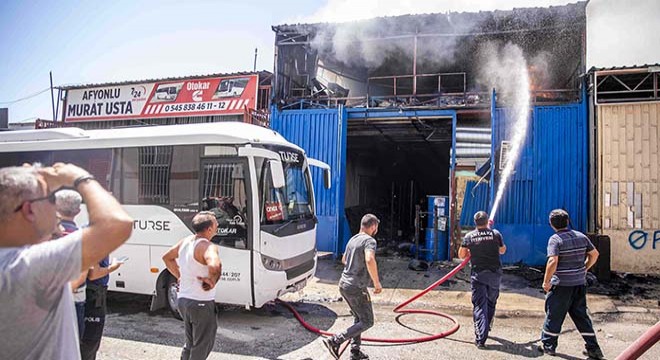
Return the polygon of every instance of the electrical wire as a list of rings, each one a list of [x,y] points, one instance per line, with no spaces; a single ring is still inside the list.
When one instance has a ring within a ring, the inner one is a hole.
[[[0,102],[0,105],[8,105],[23,101],[37,96],[48,91],[50,91],[50,87],[49,87],[30,95],[28,95],[24,97],[10,101]]]

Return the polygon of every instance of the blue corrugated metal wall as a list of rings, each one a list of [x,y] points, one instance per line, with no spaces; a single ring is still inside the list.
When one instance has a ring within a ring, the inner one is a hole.
[[[541,265],[545,264],[547,241],[553,232],[548,223],[548,214],[552,209],[563,208],[570,213],[573,229],[583,231],[587,229],[588,206],[588,132],[586,105],[583,103],[555,106],[541,106],[533,107],[528,132],[523,149],[495,218],[495,227],[503,233],[508,249],[502,260],[507,263],[523,262],[529,265]],[[511,140],[513,119],[507,109],[498,108],[495,112],[493,120],[493,145],[498,148],[502,140]],[[495,179],[495,192],[500,180]]]
[[[466,187],[460,218],[460,227],[470,227],[474,226],[473,215],[478,211],[489,211],[490,203],[490,191],[489,184],[486,182],[482,183],[477,186],[477,181],[469,181],[466,183]]]
[[[317,249],[321,251],[330,251],[336,254],[343,252],[343,247],[346,241],[347,222],[345,218],[344,207],[346,152],[346,144],[347,118],[345,109],[341,107],[337,109],[316,109],[272,111],[271,120],[271,127],[282,135],[289,141],[296,144],[305,150],[307,156],[327,163],[331,167],[332,177],[332,188],[328,190],[324,188],[322,170],[312,167],[312,174],[315,197],[316,210],[319,220],[317,232]]]

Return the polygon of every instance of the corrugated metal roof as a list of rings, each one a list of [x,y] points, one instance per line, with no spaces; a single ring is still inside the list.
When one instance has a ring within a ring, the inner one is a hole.
[[[604,71],[619,70],[623,70],[642,69],[652,67],[660,67],[660,63],[655,63],[653,64],[634,65],[624,66],[600,67],[593,67],[589,70],[590,72],[597,71]]]
[[[222,77],[243,76],[252,75],[269,76],[273,74],[265,70],[258,71],[225,73],[218,73],[202,75],[196,75],[176,77],[172,77],[140,80],[130,80],[117,82],[82,84],[71,84],[58,86],[55,88],[66,90],[86,88],[99,87],[114,86],[145,83],[168,81],[172,81],[196,79],[200,79],[214,77]]]
[[[458,12],[436,13],[412,14],[393,16],[377,17],[369,19],[332,23],[327,22],[311,23],[285,24],[272,26],[272,30],[276,32],[309,32],[318,28],[331,27],[342,24],[352,24],[357,25],[375,21],[389,23],[409,23],[413,20],[428,26],[436,25],[440,23],[446,22],[454,26],[461,24],[486,23],[490,20],[513,18],[517,21],[507,21],[506,26],[507,29],[513,29],[523,25],[528,25],[535,22],[531,19],[538,16],[561,15],[567,19],[585,18],[586,5],[587,1],[579,1],[579,2],[556,6],[545,7],[515,8],[511,10],[502,10],[471,12]],[[401,34],[401,28],[394,28],[391,30]],[[548,24],[538,24],[544,26]],[[559,24],[552,24],[555,26]]]

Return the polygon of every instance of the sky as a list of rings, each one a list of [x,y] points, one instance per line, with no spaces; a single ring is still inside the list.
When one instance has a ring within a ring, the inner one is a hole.
[[[0,108],[9,107],[9,122],[31,121],[36,118],[52,119],[49,71],[53,71],[53,85],[87,84],[248,71],[253,70],[254,52],[258,48],[257,70],[273,71],[274,34],[271,25],[299,23],[349,21],[381,16],[437,12],[507,10],[516,7],[563,5],[575,1],[559,0],[280,0],[198,0],[176,1],[168,0],[112,1],[46,0],[0,0]]]

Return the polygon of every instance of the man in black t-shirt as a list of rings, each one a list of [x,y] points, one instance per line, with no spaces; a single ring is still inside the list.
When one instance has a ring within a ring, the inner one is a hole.
[[[499,290],[502,274],[500,255],[506,253],[506,247],[503,242],[502,235],[496,230],[489,228],[488,214],[482,210],[473,215],[476,229],[465,236],[458,253],[461,260],[471,255],[471,283],[473,310],[473,317],[475,329],[475,343],[478,348],[483,349],[489,333],[494,315],[497,300],[499,296]]]

